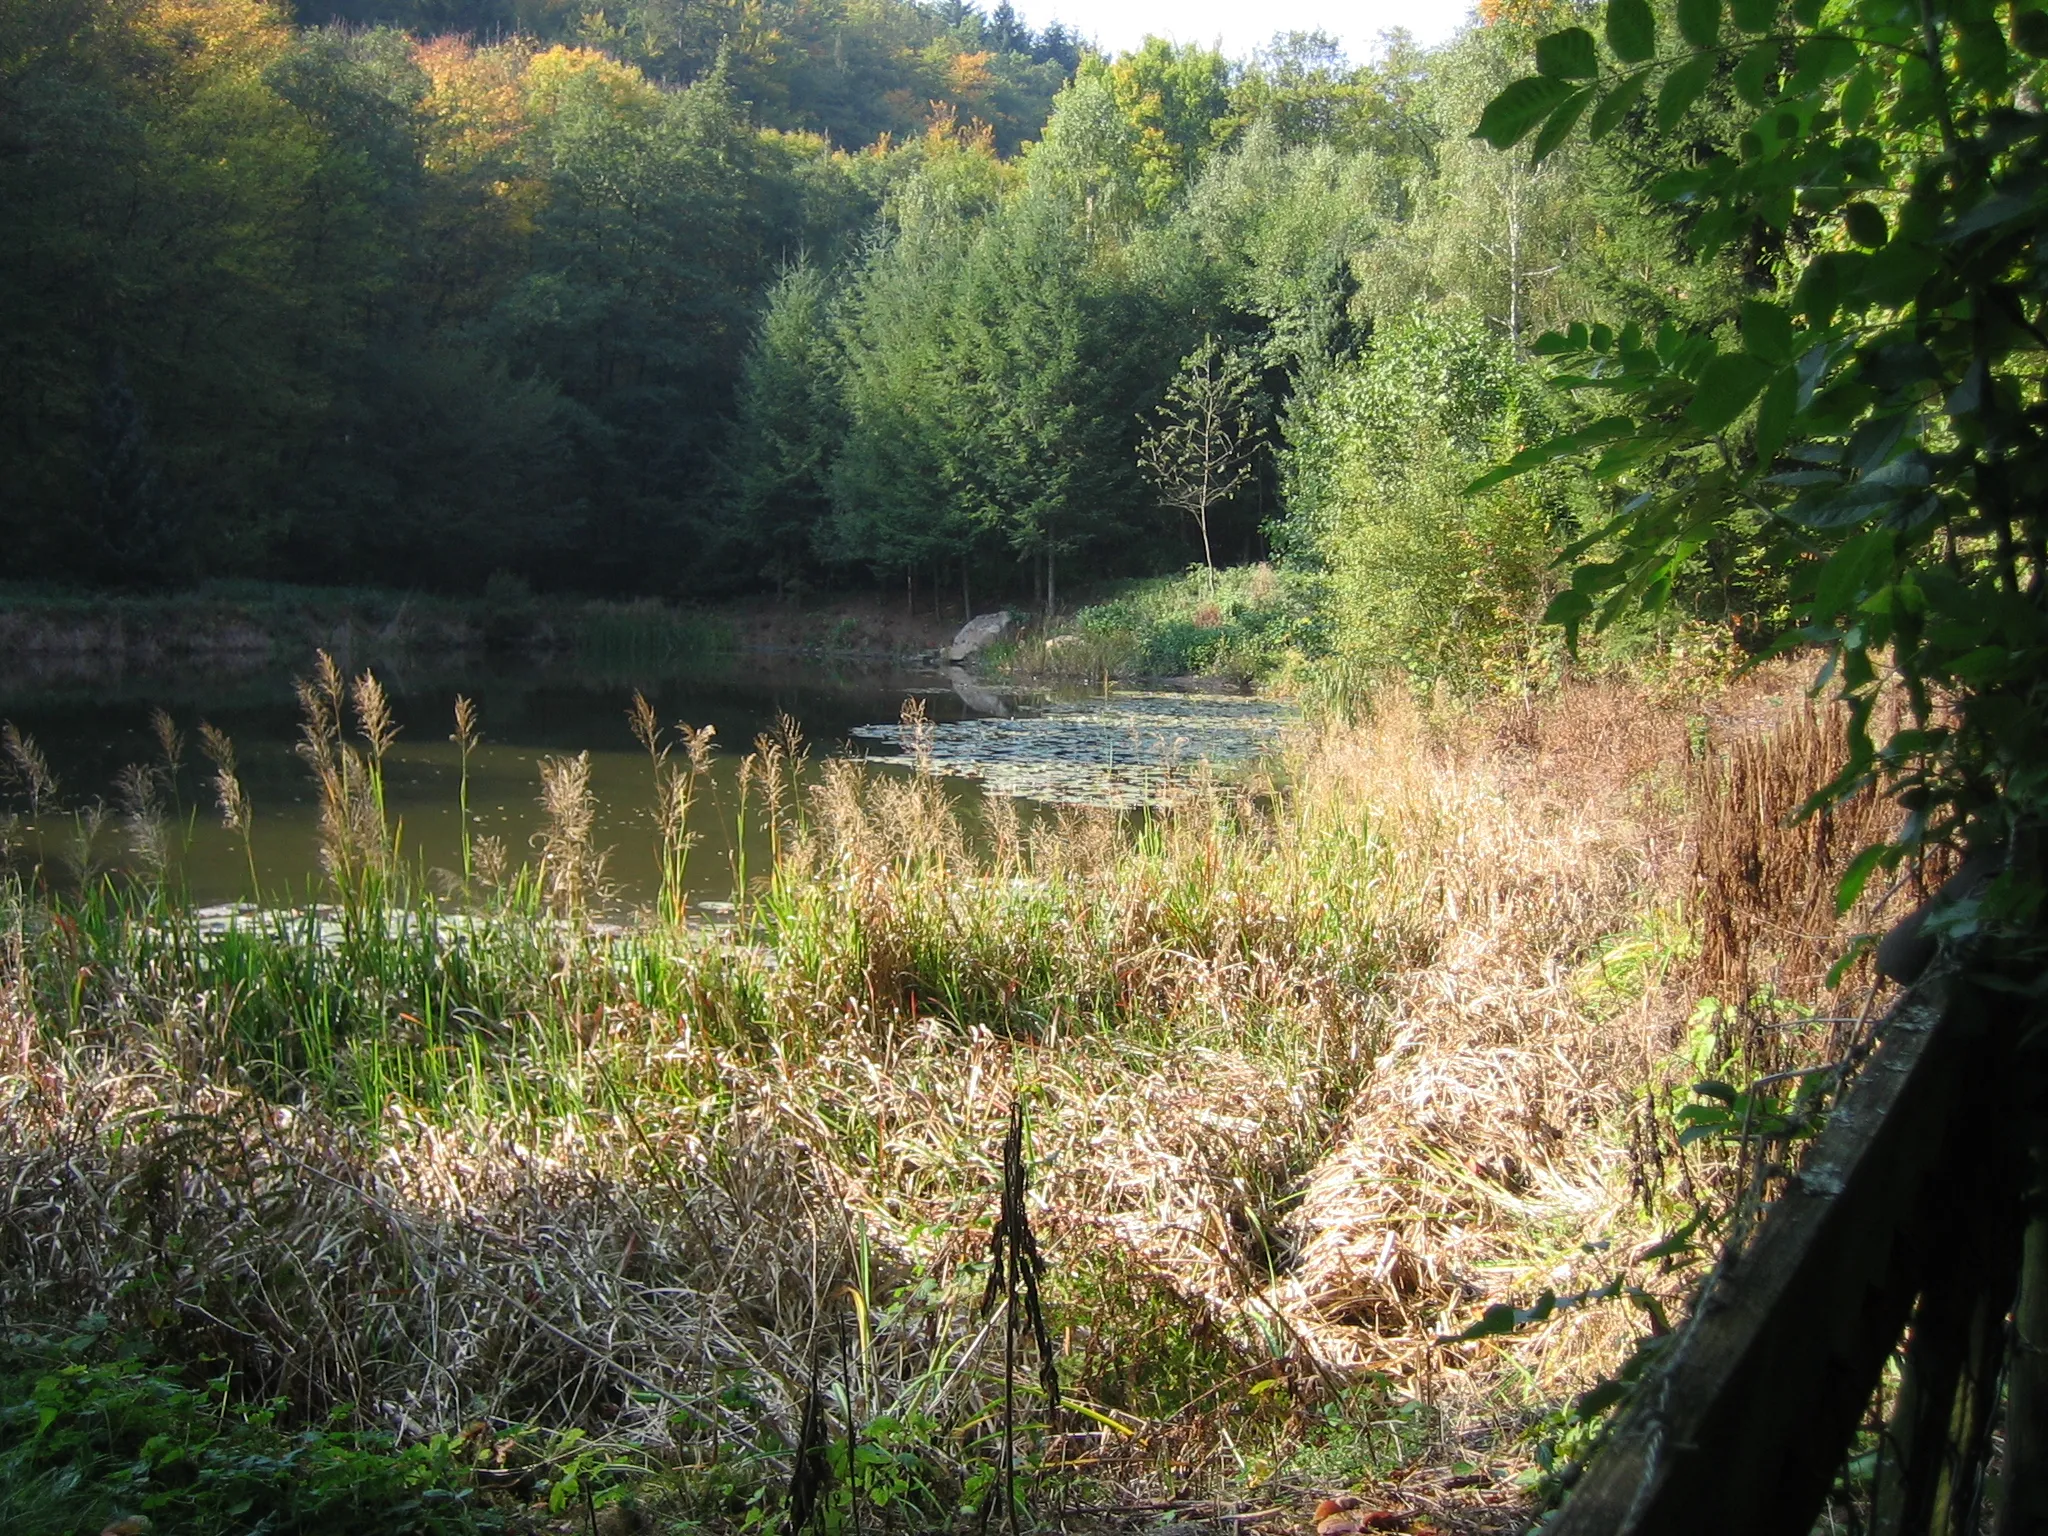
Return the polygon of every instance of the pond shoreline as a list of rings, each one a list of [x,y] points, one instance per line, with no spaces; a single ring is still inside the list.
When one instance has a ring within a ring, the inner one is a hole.
[[[156,594],[0,586],[0,663],[17,685],[86,687],[129,677],[173,677],[196,668],[245,678],[305,666],[316,650],[326,650],[346,670],[435,659],[627,667],[737,656],[776,656],[948,670],[943,655],[958,626],[953,616],[907,613],[901,603],[871,595],[838,597],[807,604],[763,597],[698,607],[649,598],[626,600],[537,596],[518,588],[466,598],[391,591],[222,582],[193,591]],[[1244,694],[1256,691],[1228,677],[1119,675],[1116,685],[1186,693]],[[1073,681],[1061,673],[1006,669],[988,681],[997,687]]]

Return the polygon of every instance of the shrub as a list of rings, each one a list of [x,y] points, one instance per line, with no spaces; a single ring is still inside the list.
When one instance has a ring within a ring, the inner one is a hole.
[[[1529,477],[1512,487],[1466,498],[1462,488],[1528,433],[1534,392],[1508,347],[1472,316],[1430,312],[1393,321],[1376,337],[1370,351],[1294,406],[1283,463],[1290,512],[1283,538],[1293,562],[1324,577],[1333,653],[1353,672],[1396,673],[1466,685],[1521,681],[1543,656],[1538,626],[1560,530],[1583,519],[1585,494],[1560,478]]]

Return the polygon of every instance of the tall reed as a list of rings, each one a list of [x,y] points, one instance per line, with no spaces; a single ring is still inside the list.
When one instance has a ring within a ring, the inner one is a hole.
[[[186,744],[184,735],[168,712],[159,706],[151,709],[151,729],[159,750],[158,770],[162,777],[163,793],[168,796],[172,815],[182,820],[182,804],[180,780]]]
[[[160,799],[160,782],[158,772],[139,764],[128,764],[116,777],[116,798],[122,809],[122,819],[130,850],[145,874],[152,879],[160,879],[166,871],[170,855],[168,826]]]
[[[696,837],[689,824],[700,781],[710,770],[714,725],[693,728],[686,722],[677,723],[674,742],[668,740],[651,703],[637,689],[627,715],[631,730],[649,756],[653,777],[659,877],[656,910],[661,921],[676,927],[686,922],[688,859]],[[680,745],[684,760],[679,764],[672,761],[673,751]]]
[[[561,918],[580,923],[601,890],[604,856],[594,845],[596,801],[590,787],[591,756],[586,750],[574,756],[547,756],[540,760],[541,802],[547,821],[538,836],[540,847],[540,880],[547,903]]]
[[[353,942],[371,940],[383,932],[385,907],[400,892],[399,840],[387,814],[382,762],[398,731],[380,682],[367,670],[349,684],[327,651],[317,651],[313,676],[295,684],[301,710],[301,735],[296,751],[313,773],[320,796],[322,857],[342,910],[345,932]],[[351,702],[361,747],[347,741]]]
[[[39,819],[44,805],[56,801],[60,786],[35,738],[19,730],[13,721],[0,722],[0,767],[28,801],[31,821]]]
[[[232,740],[223,732],[209,723],[203,721],[199,728],[202,751],[214,768],[213,782],[216,801],[225,829],[241,839],[250,883],[250,901],[260,906],[263,900],[253,847],[253,809],[238,772],[236,753]]]
[[[449,739],[458,747],[459,763],[458,807],[462,876],[465,887],[476,877],[472,844],[472,826],[469,798],[470,759],[481,739],[477,710],[472,700],[463,695],[457,695],[454,702],[454,730]]]

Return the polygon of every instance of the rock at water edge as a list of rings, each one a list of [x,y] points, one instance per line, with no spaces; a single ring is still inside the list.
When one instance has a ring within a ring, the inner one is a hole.
[[[1009,632],[1015,624],[1015,616],[1006,610],[973,617],[957,632],[947,652],[948,661],[958,663],[966,661]]]

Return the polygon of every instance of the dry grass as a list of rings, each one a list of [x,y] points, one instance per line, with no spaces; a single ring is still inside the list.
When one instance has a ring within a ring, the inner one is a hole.
[[[1377,1449],[1368,1424],[1405,1396],[1429,1400],[1435,1435],[1504,1466],[1517,1454],[1500,1433],[1613,1362],[1631,1324],[1614,1310],[1578,1312],[1523,1341],[1447,1348],[1432,1341],[1487,1303],[1602,1278],[1663,1216],[1637,1127],[1704,988],[1810,986],[1833,933],[1814,893],[1857,832],[1839,824],[1779,841],[1777,809],[1830,762],[1817,721],[1798,712],[1769,744],[1705,742],[1685,717],[1601,683],[1528,705],[1449,712],[1388,696],[1368,724],[1298,742],[1282,790],[1199,783],[1137,832],[1109,817],[1067,816],[1025,832],[1005,806],[973,840],[934,781],[828,763],[799,815],[789,795],[796,742],[763,740],[748,775],[753,811],[782,827],[782,857],[755,889],[745,943],[665,931],[607,943],[536,938],[553,969],[502,1009],[419,1044],[418,1001],[392,997],[388,1027],[337,1046],[346,1084],[372,1080],[366,1052],[445,1051],[469,1089],[430,1101],[400,1084],[368,1103],[305,1078],[259,1089],[242,1064],[236,997],[181,988],[145,968],[109,981],[82,1027],[56,1015],[34,956],[58,942],[29,903],[0,951],[0,1309],[23,1321],[101,1310],[185,1355],[228,1358],[254,1385],[417,1431],[483,1418],[583,1425],[691,1465],[767,1465],[795,1437],[813,1361],[854,1317],[853,1412],[916,1427],[921,1467],[956,1499],[999,1400],[1000,1328],[976,1313],[1010,1104],[1030,1104],[1033,1205],[1068,1395],[1096,1415],[1040,1442],[1047,1466],[1131,1493],[1336,1476],[1301,1470],[1332,1404],[1368,1427],[1350,1476],[1433,1452]],[[371,831],[347,821],[380,752],[373,702],[357,697],[369,750],[342,744],[339,677],[311,687],[307,760],[334,783],[335,836],[364,851]],[[587,785],[563,758],[550,763],[546,890],[572,916],[590,882]]]

